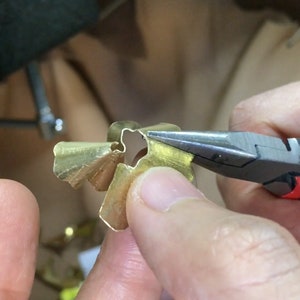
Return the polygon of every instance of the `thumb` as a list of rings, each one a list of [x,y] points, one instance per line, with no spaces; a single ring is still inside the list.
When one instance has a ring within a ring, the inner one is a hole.
[[[298,244],[287,231],[275,223],[258,217],[243,215],[222,208],[207,200],[202,193],[198,190],[179,173],[171,168],[153,168],[142,175],[133,183],[128,194],[127,203],[127,210],[128,222],[141,253],[159,281],[172,297],[179,299],[273,299],[280,295],[284,298],[288,295],[299,295],[300,289],[297,282],[300,275],[300,252]]]

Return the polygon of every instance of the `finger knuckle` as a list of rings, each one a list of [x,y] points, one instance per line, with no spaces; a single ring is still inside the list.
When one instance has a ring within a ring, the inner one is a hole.
[[[282,276],[287,276],[291,273],[295,272],[299,272],[300,261],[298,256],[291,245],[290,236],[283,228],[276,226],[271,222],[261,222],[259,218],[253,217],[244,218],[246,217],[235,217],[225,224],[221,224],[215,231],[213,237],[214,241],[213,246],[215,255],[222,253],[218,259],[219,266],[223,266],[220,270],[227,273],[228,271],[233,276],[234,280],[244,278],[239,282],[250,283],[263,284],[270,281],[275,278]]]
[[[252,109],[248,109],[252,106],[251,101],[252,100],[243,100],[236,105],[232,111],[229,118],[229,125],[230,129],[234,130],[237,129],[241,130],[249,121],[250,116],[252,115],[248,113],[252,111]]]

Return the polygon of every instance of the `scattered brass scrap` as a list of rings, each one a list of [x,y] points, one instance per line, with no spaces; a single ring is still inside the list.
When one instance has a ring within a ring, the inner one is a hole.
[[[65,248],[69,246],[71,242],[78,238],[86,239],[90,239],[94,236],[93,235],[96,230],[97,220],[92,219],[80,224],[73,224],[66,227],[64,229],[63,233],[62,233],[55,237],[45,242],[42,242],[42,245],[46,248],[50,249],[56,252],[56,253],[60,253],[65,250]]]
[[[37,269],[35,274],[36,278],[40,280],[47,285],[48,285],[59,291],[68,288],[77,287],[83,282],[84,278],[83,274],[79,267],[73,266],[69,266],[64,270],[64,274],[58,274],[58,273],[55,267],[55,263],[53,258],[49,258],[48,260],[42,267]]]
[[[74,299],[84,279],[84,274],[76,259],[76,258],[80,252],[92,248],[101,244],[103,240],[103,229],[99,225],[99,218],[90,219],[80,223],[67,226],[64,229],[59,235],[47,241],[40,241],[39,252],[35,277],[40,282],[60,292],[60,300]]]
[[[112,229],[116,231],[126,229],[128,225],[126,215],[126,198],[130,185],[137,176],[153,166],[168,166],[178,170],[191,181],[193,180],[193,173],[191,165],[193,155],[182,151],[149,138],[146,135],[147,131],[164,130],[181,130],[178,126],[166,123],[161,123],[150,127],[140,128],[139,123],[128,121],[112,123],[108,131],[107,142],[101,143],[67,142],[60,142],[54,148],[55,161],[54,162],[54,172],[57,177],[68,182],[75,188],[79,187],[85,179],[89,180],[96,189],[100,191],[107,191],[105,198],[99,212],[100,218]],[[136,146],[140,143],[140,148],[134,153],[136,154],[145,152],[145,147],[148,152],[136,162],[131,159],[129,165],[126,161],[129,147]],[[125,143],[125,139],[132,137],[139,137],[133,142]]]

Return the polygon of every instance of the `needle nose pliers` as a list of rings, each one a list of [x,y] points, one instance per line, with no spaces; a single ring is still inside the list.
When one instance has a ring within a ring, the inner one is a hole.
[[[193,162],[216,173],[229,177],[260,183],[268,190],[279,197],[289,199],[300,199],[300,139],[294,138],[283,139],[250,132],[226,131],[150,131],[146,134],[150,138],[190,153],[194,155]]]

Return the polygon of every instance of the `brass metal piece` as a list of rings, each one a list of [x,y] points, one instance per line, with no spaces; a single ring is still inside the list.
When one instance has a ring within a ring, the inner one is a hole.
[[[124,122],[115,122],[110,126],[106,143],[87,143],[61,142],[56,145],[54,149],[55,160],[54,165],[54,172],[57,177],[68,182],[75,188],[80,186],[84,179],[88,179],[93,184],[97,190],[107,190],[105,198],[99,212],[100,218],[112,229],[116,231],[125,229],[128,225],[126,215],[126,199],[129,188],[131,184],[136,177],[150,168],[156,166],[168,166],[178,170],[191,181],[193,180],[193,173],[191,165],[193,155],[151,139],[146,136],[147,131],[162,130],[181,130],[178,126],[166,123],[161,123],[153,126],[142,128],[135,122],[126,121]],[[137,149],[135,154],[142,153],[145,146],[148,152],[136,161],[131,159],[128,164],[126,161],[127,147],[131,146],[135,146],[140,143],[140,148]],[[129,143],[125,143],[126,137],[138,137],[134,142]]]
[[[75,266],[66,266],[64,270],[60,272],[56,269],[58,269],[53,258],[49,258],[47,262],[42,266],[36,270],[36,277],[44,283],[54,288],[59,291],[63,289],[68,288],[77,287],[83,282],[84,278],[83,274],[79,267]]]
[[[54,146],[55,163],[54,164],[54,174],[60,179],[69,182],[73,188],[78,188],[86,178],[87,178],[98,191],[106,191],[114,175],[114,171],[118,164],[124,160],[124,155],[120,150],[115,149],[119,143],[113,142],[97,143],[75,142],[60,142]]]

